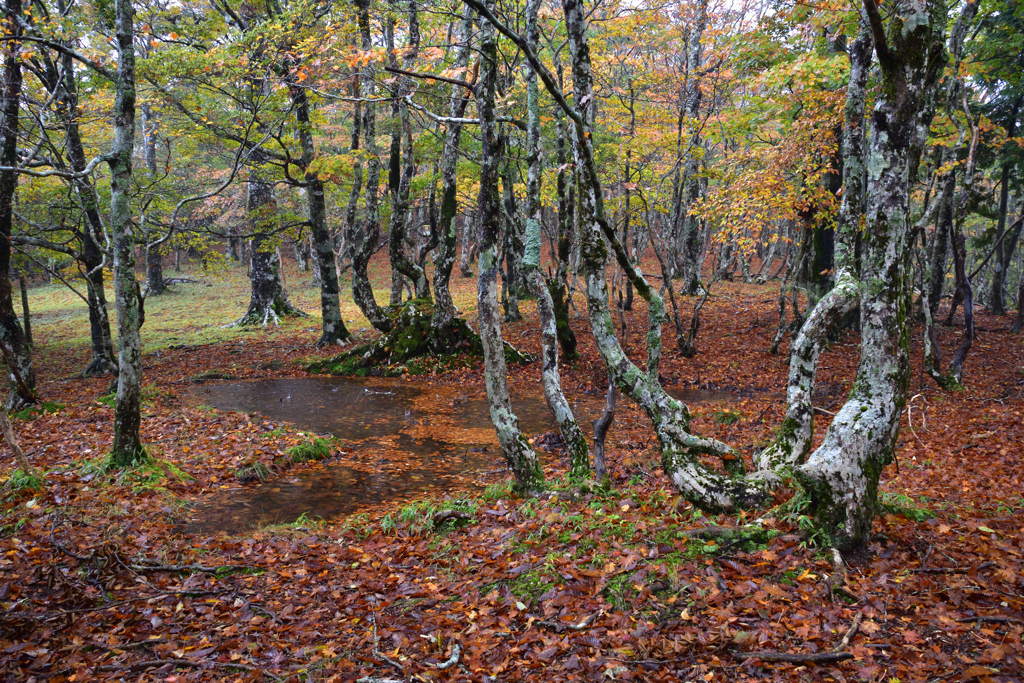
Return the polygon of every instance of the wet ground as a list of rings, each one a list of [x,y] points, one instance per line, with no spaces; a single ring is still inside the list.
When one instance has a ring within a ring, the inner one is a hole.
[[[265,524],[290,523],[302,518],[334,520],[384,502],[411,501],[437,492],[479,490],[506,473],[485,397],[471,396],[457,387],[418,387],[401,380],[337,378],[302,378],[203,383],[192,391],[191,400],[211,407],[261,415],[273,421],[290,423],[316,434],[331,434],[343,442],[346,455],[311,468],[298,469],[267,482],[225,489],[200,501],[193,511],[191,530],[203,533],[218,532],[239,533]],[[524,433],[530,438],[558,429],[538,389],[538,395],[514,398],[513,405]],[[588,434],[591,422],[600,416],[605,401],[602,395],[569,398],[580,424]],[[669,393],[690,403],[732,400],[736,396],[726,392],[675,388]],[[556,459],[557,453],[541,454]]]

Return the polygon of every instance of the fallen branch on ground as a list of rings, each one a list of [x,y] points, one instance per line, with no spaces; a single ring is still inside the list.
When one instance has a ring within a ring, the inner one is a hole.
[[[601,610],[589,616],[582,621],[576,624],[568,624],[557,621],[540,621],[534,622],[538,625],[552,628],[560,633],[564,631],[581,631],[588,628],[599,618],[604,614],[604,610]]]
[[[945,574],[965,574],[975,569],[980,570],[990,568],[997,566],[997,562],[985,562],[975,567],[941,568],[918,568],[909,570],[912,573]]]
[[[445,522],[451,520],[470,520],[474,519],[472,514],[464,511],[456,510],[441,510],[433,514],[432,523],[434,527],[436,527]]]
[[[449,659],[444,662],[435,664],[436,668],[443,670],[450,668],[458,664],[461,658],[462,648],[458,641],[454,641],[453,644],[452,653]]]

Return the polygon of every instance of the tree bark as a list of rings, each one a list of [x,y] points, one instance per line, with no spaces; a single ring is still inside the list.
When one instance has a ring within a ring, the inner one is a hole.
[[[828,333],[858,303],[859,291],[854,254],[856,236],[860,226],[864,193],[865,145],[864,120],[867,82],[870,71],[873,49],[870,28],[866,16],[861,15],[858,34],[849,49],[850,71],[844,115],[842,198],[837,223],[834,255],[836,271],[834,287],[820,300],[808,316],[791,346],[789,375],[787,389],[787,413],[775,441],[754,459],[759,469],[772,472],[802,464],[811,449],[814,425],[813,393],[821,347]]]
[[[375,252],[380,240],[379,192],[380,170],[376,141],[376,103],[372,101],[375,93],[373,67],[368,63],[359,79],[362,85],[361,89],[368,99],[363,105],[362,131],[367,162],[367,178],[364,203],[364,216],[361,229],[350,240],[353,244],[352,267],[352,283],[353,299],[374,328],[384,334],[391,329],[391,323],[376,301],[367,271],[369,260]],[[369,10],[370,0],[356,0],[361,46],[362,50],[369,51],[373,48],[370,30]]]
[[[451,296],[449,284],[457,250],[457,233],[455,219],[458,210],[457,191],[457,172],[458,154],[462,133],[462,123],[452,122],[447,123],[441,163],[442,186],[440,211],[438,221],[439,246],[433,275],[435,307],[430,329],[434,334],[449,326],[457,313]],[[472,52],[473,15],[468,5],[463,12],[460,35],[461,42],[454,67],[463,73],[467,69]],[[464,116],[469,100],[469,93],[461,86],[453,85],[449,101],[449,116],[455,120]],[[466,246],[464,239],[463,252],[465,257]]]
[[[860,274],[861,356],[857,376],[849,398],[832,421],[821,445],[795,473],[809,498],[816,523],[829,534],[833,545],[842,550],[862,545],[869,537],[874,516],[880,473],[893,459],[910,378],[909,341],[911,268],[909,263],[911,231],[909,217],[910,171],[915,168],[924,143],[920,128],[929,129],[929,104],[946,63],[943,31],[946,20],[945,4],[936,0],[895,8],[887,30],[874,2],[866,0],[864,5],[872,30],[875,50],[881,69],[881,89],[872,113],[867,160],[867,202]]]
[[[389,229],[389,257],[392,268],[412,281],[417,299],[430,300],[429,281],[423,268],[407,254],[405,247],[409,217],[411,185],[416,169],[412,135],[412,128],[405,97],[410,91],[409,77],[400,75],[393,90],[395,99],[392,105],[393,123],[389,184],[391,199],[391,213]],[[409,0],[409,18],[408,41],[403,61],[406,70],[411,68],[419,49],[420,37],[417,0]],[[393,26],[389,25],[388,39],[390,52],[394,62]],[[401,303],[394,301],[394,289],[391,303]]]
[[[499,195],[498,176],[502,151],[495,120],[494,106],[498,66],[495,28],[490,21],[482,20],[480,45],[481,75],[477,88],[477,99],[482,147],[478,209],[480,216],[480,257],[478,281],[478,319],[484,354],[484,371],[490,414],[507,463],[515,477],[517,490],[525,495],[543,488],[544,480],[538,456],[520,430],[517,417],[513,411],[509,394],[497,288],[498,263],[497,254],[501,216],[501,199]],[[493,6],[493,0],[485,0],[488,10]]]
[[[36,403],[34,369],[31,349],[14,307],[11,277],[11,240],[14,210],[14,199],[18,183],[17,173],[13,170],[0,172],[0,341],[9,351],[8,362],[13,364],[8,373],[10,392],[7,401],[7,410],[15,410]],[[23,81],[17,42],[5,43],[2,119],[0,126],[0,165],[12,169],[18,165],[18,140],[20,105]],[[9,0],[6,9],[9,14],[20,16],[22,12],[22,0]],[[15,22],[5,21],[5,32],[8,36],[12,30],[16,39],[19,33]],[[15,379],[20,375],[21,383]]]
[[[536,297],[541,328],[542,350],[542,383],[546,401],[557,422],[569,456],[570,477],[580,479],[590,475],[590,460],[589,449],[584,435],[561,388],[559,369],[559,345],[554,313],[554,305],[540,269],[541,249],[541,202],[540,198],[542,171],[540,110],[537,74],[531,66],[526,66],[527,102],[527,156],[528,170],[526,192],[526,222],[524,255],[522,268],[533,293]],[[535,51],[539,42],[538,16],[541,0],[529,0],[526,9],[526,38]]]
[[[167,289],[163,273],[163,259],[161,251],[162,245],[156,243],[158,239],[153,239],[148,229],[142,233],[145,241],[146,265],[146,296],[163,294]],[[147,172],[151,182],[155,180],[157,173],[156,148],[156,126],[151,109],[147,104],[140,108],[142,112],[144,151],[144,156]]]
[[[233,324],[241,326],[266,325],[271,322],[278,324],[281,317],[303,317],[307,315],[290,303],[281,275],[281,264],[273,233],[278,216],[273,183],[265,176],[265,170],[259,166],[260,156],[257,151],[253,156],[253,162],[250,167],[247,183],[247,212],[248,230],[252,236],[250,251],[250,275],[251,289],[249,306],[245,314]]]
[[[337,344],[349,338],[350,334],[345,325],[340,312],[340,291],[337,271],[327,215],[324,184],[315,171],[310,169],[316,154],[310,115],[308,91],[299,84],[292,82],[288,87],[295,111],[302,154],[300,165],[304,173],[307,214],[315,248],[316,265],[320,283],[322,326],[322,334],[316,346]]]
[[[115,85],[114,124],[114,140],[109,163],[111,175],[110,224],[113,246],[113,269],[118,331],[119,364],[115,409],[114,436],[110,462],[113,467],[131,466],[148,458],[140,437],[140,414],[142,371],[142,355],[140,331],[142,316],[139,286],[135,276],[135,257],[131,205],[132,154],[134,145],[136,93],[133,24],[134,11],[130,0],[115,0],[114,8],[118,57]]]

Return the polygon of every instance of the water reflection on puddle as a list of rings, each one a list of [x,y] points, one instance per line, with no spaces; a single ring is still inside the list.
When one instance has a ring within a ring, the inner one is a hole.
[[[274,421],[287,422],[310,432],[334,434],[357,456],[359,467],[333,461],[311,469],[301,468],[264,483],[218,491],[202,500],[194,511],[190,531],[239,533],[264,524],[290,523],[301,517],[335,519],[382,503],[410,501],[431,493],[482,488],[504,470],[485,397],[471,397],[459,387],[412,386],[404,380],[363,380],[347,378],[304,378],[206,383],[193,388],[192,401],[219,409],[258,413]],[[529,436],[558,429],[538,389],[538,396],[512,401],[523,430]],[[585,432],[603,408],[603,396],[570,400]],[[670,393],[689,402],[705,402],[731,399],[729,393],[674,389]]]

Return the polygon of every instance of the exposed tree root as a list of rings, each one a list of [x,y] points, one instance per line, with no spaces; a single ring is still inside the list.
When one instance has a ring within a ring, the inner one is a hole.
[[[479,335],[462,319],[456,318],[445,328],[437,330],[430,327],[434,309],[430,302],[422,300],[412,300],[383,310],[392,322],[390,331],[371,343],[361,345],[336,356],[307,363],[303,366],[309,371],[334,375],[381,376],[394,376],[407,372],[419,374],[430,370],[424,362],[416,362],[421,358],[430,357],[435,363],[434,367],[443,366],[445,357],[451,363],[458,354],[482,356],[482,345]],[[505,343],[506,362],[523,364],[531,362],[534,358]]]

